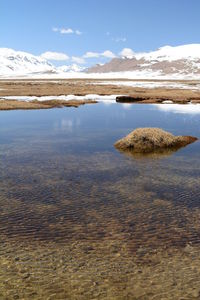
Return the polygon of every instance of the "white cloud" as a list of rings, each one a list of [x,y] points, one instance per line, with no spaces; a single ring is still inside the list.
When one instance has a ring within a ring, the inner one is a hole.
[[[112,52],[109,50],[107,50],[105,51],[102,53],[101,52],[101,56],[108,58],[113,58],[117,56]]]
[[[82,32],[78,30],[75,30],[75,34],[80,35],[82,34]]]
[[[55,27],[54,28],[53,26],[52,31],[57,32],[59,31],[59,29]]]
[[[127,39],[124,37],[119,37],[111,39],[116,42],[126,42]]]
[[[54,27],[53,26],[52,31],[61,33],[62,34],[72,34],[81,35],[82,33],[82,32],[78,30],[74,30],[70,28],[60,28]]]
[[[84,58],[80,57],[72,56],[72,58],[71,58],[73,62],[77,63],[78,64],[85,64],[85,62]]]
[[[70,59],[69,58],[69,56],[63,53],[56,52],[52,52],[48,51],[46,52],[41,54],[41,57],[48,60],[62,61]]]
[[[85,58],[98,58],[100,57],[113,58],[117,56],[112,52],[109,50],[107,50],[101,53],[95,52],[87,52],[82,56]]]
[[[62,28],[58,31],[62,34],[72,34],[74,31],[70,28],[68,28],[64,29],[66,28]]]
[[[82,56],[85,58],[98,58],[100,55],[100,53],[94,52],[87,52]]]
[[[133,50],[129,48],[125,48],[118,54],[123,57],[132,58],[135,54]]]

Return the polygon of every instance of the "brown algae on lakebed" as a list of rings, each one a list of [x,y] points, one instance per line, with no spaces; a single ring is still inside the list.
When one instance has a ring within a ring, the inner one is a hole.
[[[162,294],[164,299],[173,299],[173,295],[180,297],[184,294],[189,296],[198,293],[197,289],[200,274],[199,255],[199,208],[196,201],[199,194],[198,179],[194,180],[191,170],[182,168],[181,173],[173,175],[174,165],[154,165],[154,174],[149,178],[153,165],[137,164],[133,167],[131,161],[121,163],[116,173],[113,169],[113,159],[111,154],[101,155],[78,158],[75,154],[67,157],[54,157],[50,160],[42,156],[35,167],[29,164],[20,167],[20,161],[14,166],[12,160],[7,165],[7,172],[11,175],[1,183],[1,207],[3,211],[0,218],[1,230],[1,255],[0,282],[2,297],[8,298],[17,297],[27,299],[74,299],[78,298],[87,299],[96,297],[110,299],[139,298],[150,299],[157,294]],[[187,208],[190,198],[193,202],[194,209]],[[173,195],[180,200],[179,205],[174,200]],[[185,200],[179,193],[184,189]],[[189,172],[185,183],[184,172]],[[43,167],[40,171],[37,166],[42,163]],[[167,168],[160,174],[160,167]],[[15,174],[20,171],[20,176],[16,179]],[[193,191],[193,199],[190,194],[191,187]],[[77,173],[77,166],[81,170]],[[168,188],[165,187],[168,179]],[[181,158],[178,163],[182,163]]]

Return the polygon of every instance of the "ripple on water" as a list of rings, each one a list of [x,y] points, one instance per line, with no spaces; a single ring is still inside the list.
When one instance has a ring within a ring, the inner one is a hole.
[[[13,140],[15,152],[4,145],[4,155],[0,162],[1,177],[0,188],[0,299],[146,299],[182,299],[199,299],[200,260],[200,221],[199,157],[196,153],[188,157],[187,152],[159,158],[149,157],[144,159],[123,155],[110,148],[102,150],[67,151],[67,146],[62,138],[49,137],[45,140],[39,140],[34,144],[32,140],[22,145]],[[50,147],[43,147],[46,142]]]

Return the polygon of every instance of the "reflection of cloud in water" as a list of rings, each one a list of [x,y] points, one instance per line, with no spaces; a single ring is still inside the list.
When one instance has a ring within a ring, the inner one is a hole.
[[[155,107],[160,110],[167,112],[177,113],[184,114],[200,114],[200,104],[151,104]]]
[[[54,129],[57,130],[59,130],[65,132],[72,132],[73,130],[74,129],[80,126],[81,122],[79,118],[75,119],[63,119],[59,122],[58,122],[54,125]]]
[[[133,103],[123,103],[122,106],[123,108],[129,110],[131,108],[132,104]]]
[[[74,120],[70,120],[62,119],[61,122],[61,130],[64,131],[70,131],[71,132],[73,128],[73,124],[74,126],[73,121]]]

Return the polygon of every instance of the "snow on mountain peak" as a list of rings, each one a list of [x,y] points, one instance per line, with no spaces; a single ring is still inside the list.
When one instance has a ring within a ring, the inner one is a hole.
[[[53,65],[43,58],[39,56],[35,56],[29,53],[24,52],[20,51],[16,51],[12,49],[6,48],[0,48],[0,75],[13,75],[11,74],[20,75],[24,75],[29,73],[46,72],[55,72],[55,68]]]
[[[20,51],[16,51],[12,49],[6,48],[0,48],[0,77],[15,76],[26,76],[36,75],[53,74],[57,75],[59,74],[63,74],[67,72],[81,72],[84,68],[76,64],[62,66],[56,67],[48,61],[48,60],[41,56],[36,56],[29,53]]]
[[[155,51],[144,53],[139,53],[134,56],[138,59],[143,58],[146,60],[155,59],[153,60],[164,61],[164,60],[173,61],[183,59],[189,59],[191,60],[200,59],[200,44],[187,44],[189,45],[171,46],[164,46]]]
[[[73,65],[64,65],[57,68],[58,71],[61,72],[82,72],[85,68],[80,66],[76,64],[71,64]]]
[[[150,60],[154,60],[163,61],[165,60],[172,61],[180,59],[192,59],[190,60],[200,59],[200,44],[187,44],[189,45],[171,46],[167,45],[160,48],[154,51],[146,52],[134,52],[132,49],[128,48],[124,48],[120,53],[121,57],[124,58],[132,58]]]
[[[190,45],[173,46],[169,46],[169,45],[162,47],[155,51],[139,53],[134,52],[130,49],[126,48],[120,53],[121,57],[114,59],[107,63],[103,66],[98,66],[92,67],[88,69],[88,73],[96,73],[127,72],[132,73],[132,78],[144,78],[159,77],[161,78],[165,76],[172,78],[172,77],[181,79],[188,78],[192,79],[200,77],[200,44],[188,44]]]

